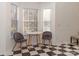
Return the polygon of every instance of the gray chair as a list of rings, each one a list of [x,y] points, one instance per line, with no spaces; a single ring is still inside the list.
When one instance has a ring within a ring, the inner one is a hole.
[[[15,47],[18,42],[20,43],[20,47],[21,49],[22,42],[26,41],[28,40],[25,40],[23,35],[21,33],[17,32],[15,32],[13,36],[14,41],[15,39],[15,44],[12,50],[13,51]]]
[[[50,31],[47,31],[43,32],[42,36],[43,44],[45,44],[45,40],[49,40],[49,45],[52,45],[52,40],[51,42],[52,37],[52,33]]]

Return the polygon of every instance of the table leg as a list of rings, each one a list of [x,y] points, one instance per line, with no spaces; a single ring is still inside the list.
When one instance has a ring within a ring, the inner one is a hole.
[[[41,44],[41,34],[38,34],[38,45]]]
[[[29,37],[27,41],[27,45],[29,45],[30,38],[30,34]]]
[[[32,45],[32,35],[30,35],[29,39],[29,41],[30,39],[29,44]]]
[[[39,37],[39,41],[38,42],[40,45],[40,34],[38,35]]]
[[[78,38],[77,40],[77,46],[78,44]]]
[[[32,45],[31,40],[31,35],[29,35],[28,44],[28,45]]]
[[[38,34],[36,34],[36,38],[37,44],[38,46]]]
[[[37,33],[37,46],[39,42],[38,43],[39,40],[38,35]]]
[[[71,43],[72,43],[72,39],[73,39],[71,35],[70,42]]]
[[[49,44],[51,47],[52,43],[52,40],[49,40]]]

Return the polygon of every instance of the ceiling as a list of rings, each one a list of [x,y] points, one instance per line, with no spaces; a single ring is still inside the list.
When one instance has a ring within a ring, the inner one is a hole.
[[[19,7],[26,8],[52,8],[54,3],[55,2],[14,2],[12,3]]]

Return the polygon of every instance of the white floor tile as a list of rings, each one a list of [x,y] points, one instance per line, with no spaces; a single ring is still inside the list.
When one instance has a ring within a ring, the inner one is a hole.
[[[41,53],[40,56],[47,56],[49,55],[45,53]]]
[[[36,51],[31,51],[30,53],[31,55],[35,55],[39,53]]]
[[[73,51],[71,49],[66,48],[63,50],[69,51]]]
[[[41,48],[39,47],[34,48],[37,50],[41,50]]]
[[[52,50],[46,49],[42,49],[46,52],[50,52]]]
[[[75,56],[71,53],[68,52],[64,53],[65,55],[70,56]]]
[[[55,54],[61,54],[61,52],[57,50],[53,51]]]
[[[22,52],[23,53],[29,52],[29,50],[27,49],[23,49]]]
[[[74,51],[79,53],[79,50],[74,50]]]
[[[73,47],[79,50],[79,46],[75,46]]]

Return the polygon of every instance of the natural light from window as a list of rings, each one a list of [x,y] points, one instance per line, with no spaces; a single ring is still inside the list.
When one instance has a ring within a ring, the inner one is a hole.
[[[51,9],[43,9],[43,31],[50,31],[50,19]]]

